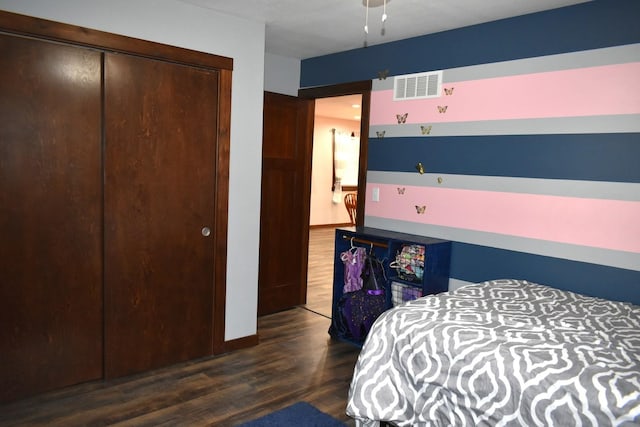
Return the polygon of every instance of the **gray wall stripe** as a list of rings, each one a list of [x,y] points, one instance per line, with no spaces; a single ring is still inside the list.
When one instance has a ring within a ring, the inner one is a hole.
[[[640,61],[640,43],[626,45],[544,56],[468,66],[446,69],[443,74],[443,84],[454,82],[536,73],[616,64]],[[389,76],[385,80],[373,79],[372,90],[392,90],[394,81],[393,76]],[[422,70],[426,71],[436,71],[434,70]]]
[[[634,62],[640,60],[640,44],[626,45],[545,56],[463,67],[446,70],[443,76],[443,83],[518,75],[591,67]]]
[[[473,284],[473,282],[469,282],[457,279],[451,278],[449,280],[448,290],[451,291],[461,288],[461,287]]]
[[[609,266],[636,271],[640,271],[640,254],[554,242],[476,231],[402,221],[365,215],[365,226],[399,232],[415,234],[465,243],[533,254],[571,260]]]
[[[422,137],[427,138],[437,136],[469,136],[492,135],[521,135],[544,134],[589,134],[612,133],[635,133],[640,132],[640,114],[593,116],[500,120],[470,121],[435,123],[400,124],[374,125],[370,126],[369,138],[378,138],[378,132],[384,132],[384,138],[399,137]],[[423,134],[421,126],[427,127],[432,126],[427,135]]]
[[[367,171],[367,183],[387,184],[397,186],[425,186],[472,190],[549,195],[557,196],[630,201],[640,201],[640,183],[633,183],[598,181],[546,179],[472,175],[440,174],[426,173],[421,175],[414,172],[397,172]],[[438,178],[441,178],[442,182],[438,184]]]

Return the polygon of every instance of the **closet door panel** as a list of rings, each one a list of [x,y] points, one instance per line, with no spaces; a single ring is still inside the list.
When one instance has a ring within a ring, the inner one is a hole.
[[[218,72],[126,55],[106,54],[105,59],[105,318],[105,377],[116,377],[212,354],[214,269],[213,264],[214,236],[202,231],[206,228],[213,230],[214,224],[218,80]]]
[[[7,35],[0,35],[0,180],[0,385],[0,400],[11,400],[56,388],[102,377],[102,188],[101,165],[101,54],[92,50]]]

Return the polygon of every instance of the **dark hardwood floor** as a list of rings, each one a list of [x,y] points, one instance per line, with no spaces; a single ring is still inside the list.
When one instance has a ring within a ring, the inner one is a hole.
[[[331,340],[327,332],[330,322],[332,269],[333,251],[333,229],[322,228],[311,231],[308,305],[258,318],[259,345],[220,356],[190,362],[131,377],[104,382],[94,382],[71,387],[36,397],[0,406],[0,426],[100,426],[107,425],[130,426],[234,426],[300,401],[306,401],[351,426],[356,425],[345,413],[348,389],[359,349],[348,344]]]

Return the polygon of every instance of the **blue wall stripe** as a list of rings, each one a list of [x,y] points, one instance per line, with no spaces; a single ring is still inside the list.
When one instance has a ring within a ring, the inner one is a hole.
[[[636,253],[547,241],[494,233],[417,223],[372,216],[365,214],[365,226],[369,227],[406,233],[410,232],[417,235],[426,236],[458,242],[539,255],[601,265],[636,271],[640,271],[640,253]],[[640,286],[640,280],[637,285]]]
[[[640,133],[640,114],[626,114],[622,115],[571,117],[524,119],[459,122],[407,124],[371,125],[369,134],[369,138],[375,138],[380,132],[384,132],[384,137],[422,137],[427,138],[437,136],[464,136],[487,135],[526,135],[549,134],[584,134],[607,133]],[[423,134],[422,126],[432,126],[427,134]]]
[[[456,82],[545,72],[628,63],[640,61],[640,43],[580,51],[532,58],[528,58],[487,64],[483,64],[447,69],[443,71],[443,83]],[[392,75],[383,80],[373,79],[372,91],[385,90],[392,90],[394,86],[394,79]]]
[[[455,242],[452,245],[451,277],[456,279],[471,282],[478,282],[502,278],[512,278],[523,279],[557,288],[614,300],[633,302],[640,305],[640,271],[636,271],[556,258]]]
[[[402,186],[433,187],[486,191],[492,191],[527,194],[536,194],[569,197],[631,201],[640,201],[640,183],[610,182],[603,181],[567,180],[489,176],[444,174],[404,172],[367,171],[367,184],[382,184]]]
[[[301,63],[300,87],[322,86],[354,81],[377,79],[377,71],[388,69],[391,75],[397,75],[512,60],[622,45],[640,42],[640,26],[637,21],[640,14],[640,0],[608,0],[588,2],[576,5],[408,39],[329,55],[305,59]]]
[[[427,172],[467,175],[483,175],[622,182],[640,182],[640,133],[621,133],[617,134],[473,136],[459,137],[371,138],[368,143],[368,170],[406,172],[414,172],[417,162],[421,162]]]

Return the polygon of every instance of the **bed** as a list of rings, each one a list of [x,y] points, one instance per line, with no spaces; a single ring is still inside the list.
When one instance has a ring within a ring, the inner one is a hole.
[[[453,291],[421,298],[389,310],[378,318],[368,335],[358,359],[350,387],[347,414],[356,419],[356,425],[372,426],[384,421],[397,426],[621,426],[640,425],[640,306],[590,297],[520,280],[497,280],[463,287]]]

